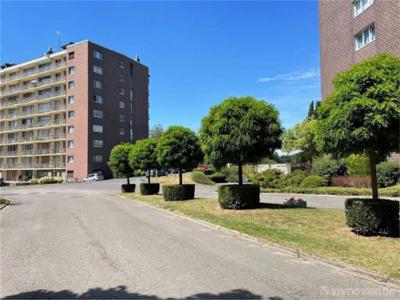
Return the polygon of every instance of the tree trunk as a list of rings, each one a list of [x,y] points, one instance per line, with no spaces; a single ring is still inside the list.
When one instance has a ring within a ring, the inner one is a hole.
[[[130,184],[130,180],[128,175],[127,180],[127,184],[129,185]]]
[[[151,182],[151,171],[149,168],[148,173],[148,177],[147,175],[148,180],[148,184],[152,183]]]
[[[372,193],[372,197],[374,200],[378,200],[378,186],[377,182],[376,165],[376,160],[375,153],[373,153],[372,151],[368,153],[369,159],[370,170],[371,182]]]
[[[243,173],[242,164],[240,161],[238,164],[238,169],[239,183],[238,181],[239,185],[243,185]]]
[[[181,168],[178,169],[179,175],[179,185],[182,185],[182,172]]]

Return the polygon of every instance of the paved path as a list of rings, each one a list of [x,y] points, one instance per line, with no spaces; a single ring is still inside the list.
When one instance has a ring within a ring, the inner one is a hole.
[[[12,201],[11,205],[0,211],[1,223],[1,249],[0,297],[5,298],[140,298],[154,299],[177,298],[201,299],[206,298],[297,299],[346,298],[350,299],[363,298],[360,293],[370,291],[388,293],[383,284],[360,278],[348,272],[314,261],[300,260],[291,254],[278,249],[261,245],[155,208],[151,208],[139,203],[113,196],[118,190],[119,180],[86,184],[70,184],[12,188],[3,188],[1,193]],[[392,293],[392,299],[400,295]]]

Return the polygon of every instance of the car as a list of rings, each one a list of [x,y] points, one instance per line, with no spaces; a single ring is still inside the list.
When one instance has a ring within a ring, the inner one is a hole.
[[[83,179],[83,182],[95,182],[97,181],[104,180],[104,176],[96,173],[91,173],[90,175],[89,173],[87,177]]]

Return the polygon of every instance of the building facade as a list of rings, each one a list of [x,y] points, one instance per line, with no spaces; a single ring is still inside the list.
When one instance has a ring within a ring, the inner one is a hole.
[[[8,180],[17,180],[50,176],[61,176],[69,180],[79,180],[94,172],[101,173],[107,178],[112,176],[107,164],[111,148],[117,144],[129,142],[148,137],[148,68],[138,61],[89,41],[84,41],[63,46],[63,50],[56,52],[49,51],[43,56],[17,65],[9,64],[3,65],[0,74],[0,176]]]
[[[321,59],[321,79],[322,99],[325,99],[333,89],[332,80],[336,74],[347,69],[353,64],[357,63],[365,59],[383,52],[387,52],[400,56],[400,0],[319,0],[319,16]]]

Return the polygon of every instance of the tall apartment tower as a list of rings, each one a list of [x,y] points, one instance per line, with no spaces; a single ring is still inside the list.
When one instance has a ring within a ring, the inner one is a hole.
[[[383,52],[388,52],[400,57],[400,0],[319,0],[319,16],[321,59],[321,76],[322,98],[324,100],[333,89],[332,80],[336,74],[347,69],[353,64],[357,63],[365,59]]]
[[[61,176],[70,180],[82,179],[92,172],[102,173],[106,178],[112,176],[107,164],[110,151],[114,145],[148,137],[148,68],[140,62],[89,41],[83,41],[63,46],[61,51],[56,52],[48,51],[44,56],[18,64],[4,64],[0,73],[0,177],[10,180],[37,178],[44,176]]]

